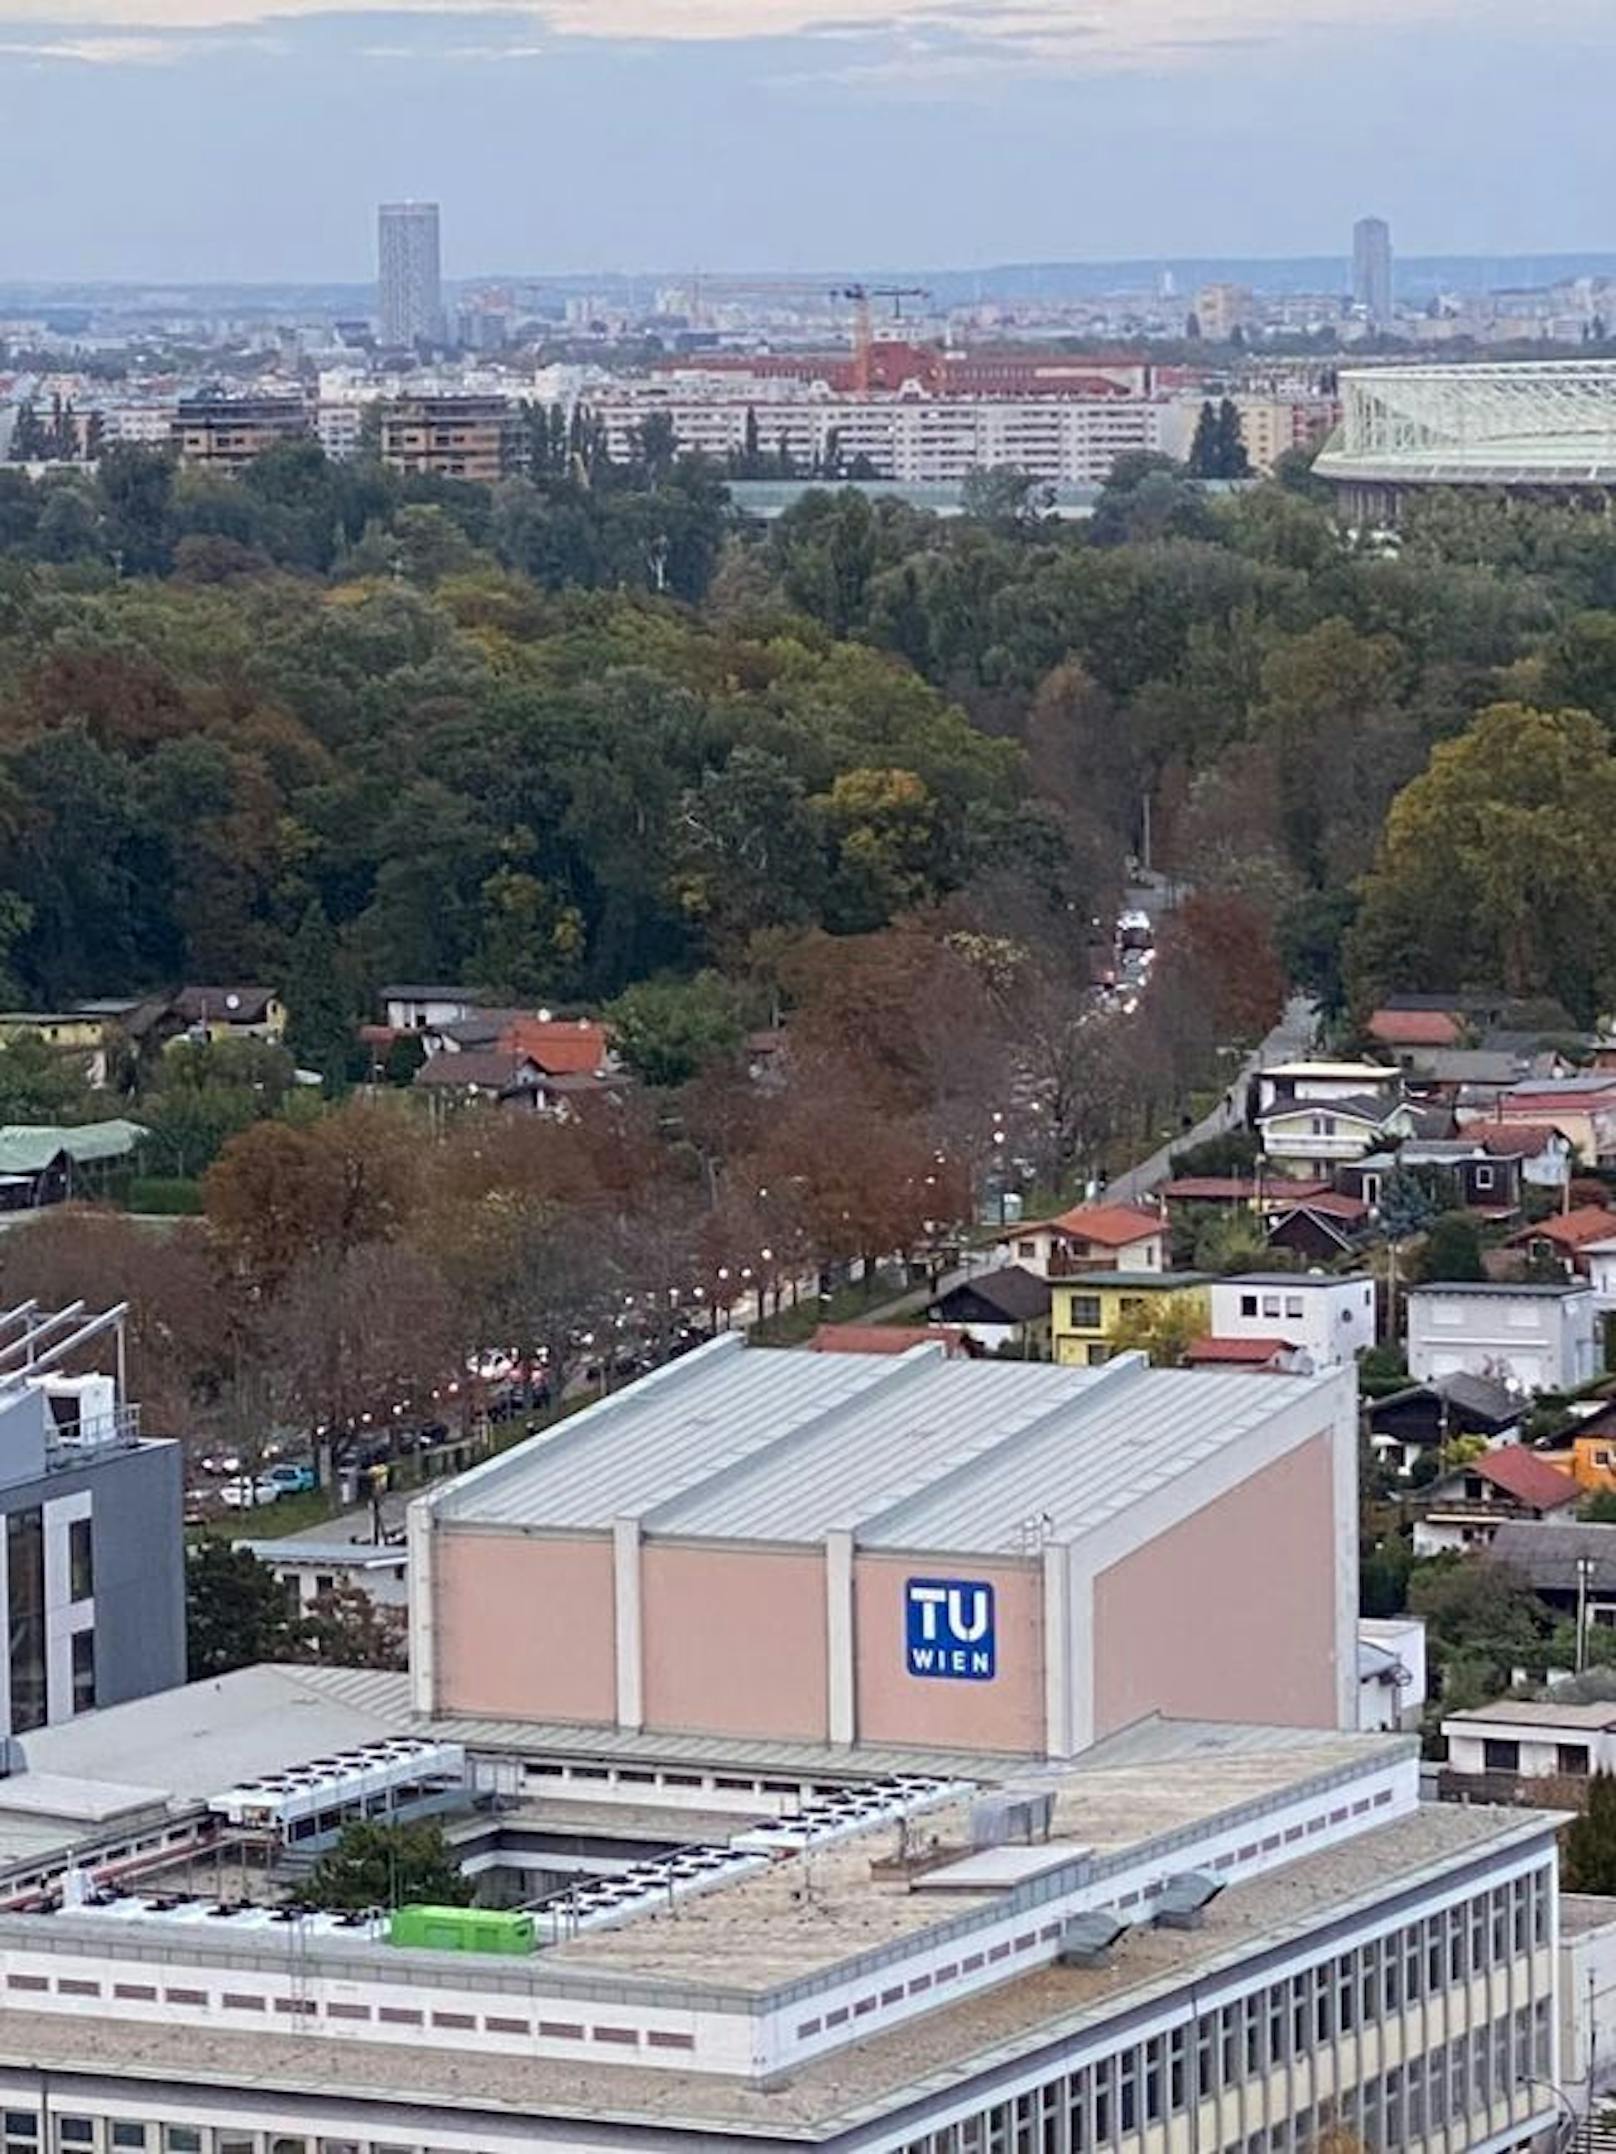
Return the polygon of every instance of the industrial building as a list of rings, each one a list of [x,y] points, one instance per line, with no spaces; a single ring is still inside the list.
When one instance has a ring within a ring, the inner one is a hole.
[[[939,1344],[895,1355],[771,1353],[730,1333],[416,1502],[410,1512],[411,1664],[419,1713],[725,1738],[1067,1757],[1151,1711],[1317,1727],[1356,1725],[1356,1403],[1347,1369],[1310,1378],[1152,1370],[1134,1353],[1095,1368],[951,1359]]]
[[[1609,360],[1382,366],[1348,371],[1341,376],[1343,422],[1315,463],[1316,474],[1334,483],[1345,514],[1357,524],[1395,524],[1406,496],[1433,487],[1485,487],[1606,502],[1616,485],[1616,363]]]

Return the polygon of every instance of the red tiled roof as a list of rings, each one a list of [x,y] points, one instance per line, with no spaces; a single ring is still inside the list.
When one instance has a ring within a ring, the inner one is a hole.
[[[1494,1156],[1505,1157],[1535,1157],[1545,1151],[1558,1133],[1552,1126],[1535,1124],[1492,1123],[1485,1125],[1473,1125],[1464,1131],[1465,1138],[1476,1137],[1485,1151]]]
[[[959,1326],[887,1326],[849,1324],[820,1324],[809,1343],[811,1351],[819,1352],[899,1354],[921,1344],[944,1343],[951,1355],[961,1354],[966,1344],[966,1333]]]
[[[1224,1338],[1209,1336],[1195,1341],[1184,1355],[1186,1364],[1225,1364],[1263,1366],[1295,1350],[1290,1342],[1277,1338]]]
[[[1046,1224],[1072,1237],[1109,1246],[1124,1246],[1165,1232],[1164,1222],[1158,1214],[1128,1206],[1078,1206]]]
[[[1366,1028],[1370,1037],[1385,1045],[1403,1046],[1455,1047],[1461,1038],[1461,1025],[1456,1014],[1441,1011],[1380,1009],[1373,1013]]]
[[[1304,1210],[1348,1223],[1358,1223],[1367,1219],[1371,1208],[1365,1200],[1324,1190],[1298,1198],[1288,1194],[1279,1197],[1271,1193],[1266,1208],[1274,1212]]]
[[[1580,1492],[1575,1480],[1531,1451],[1515,1444],[1489,1451],[1468,1464],[1462,1471],[1477,1473],[1527,1506],[1546,1511],[1576,1500]]]
[[[547,1075],[591,1074],[602,1069],[606,1064],[608,1043],[605,1027],[591,1020],[563,1021],[518,1015],[505,1026],[498,1039],[501,1050],[530,1057]]]
[[[1589,1242],[1616,1236],[1616,1213],[1602,1206],[1586,1205],[1566,1213],[1527,1224],[1506,1238],[1512,1246],[1542,1239],[1565,1249],[1574,1250]]]

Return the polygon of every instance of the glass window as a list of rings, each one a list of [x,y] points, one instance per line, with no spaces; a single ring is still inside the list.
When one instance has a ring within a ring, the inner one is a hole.
[[[75,1633],[72,1638],[72,1709],[75,1714],[93,1709],[96,1704],[96,1633],[91,1629]]]
[[[71,1521],[68,1530],[70,1597],[75,1604],[93,1598],[94,1585],[92,1520],[87,1517]]]
[[[201,2144],[201,2131],[191,2127],[170,2126],[165,2129],[164,2137],[167,2154],[200,2154]],[[277,2145],[297,2150],[297,2154],[302,2154],[304,2142],[300,2141],[276,2142]]]
[[[1101,1301],[1099,1294],[1072,1294],[1070,1298],[1070,1327],[1077,1330],[1099,1330],[1102,1322]]]
[[[1519,1767],[1519,1742],[1497,1739],[1483,1739],[1484,1767],[1487,1771],[1516,1772]]]
[[[37,2139],[39,2132],[39,2119],[33,2112],[5,2111],[3,2120],[5,2137]]]
[[[1267,1318],[1278,1318],[1281,1313],[1281,1297],[1277,1294],[1263,1294],[1262,1299],[1262,1317]]]
[[[1304,1311],[1303,1297],[1299,1295],[1286,1295],[1285,1300],[1285,1318],[1290,1319],[1299,1319],[1303,1317]]]
[[[145,2125],[137,2122],[115,2121],[110,2129],[113,2147],[142,2149],[147,2141],[147,2130]]]
[[[44,1725],[47,1713],[44,1614],[43,1514],[38,1506],[7,1515],[7,1592],[11,1694],[11,1733],[20,1733]]]
[[[1557,1770],[1563,1776],[1586,1776],[1589,1769],[1589,1751],[1587,1745],[1575,1744],[1559,1744],[1557,1748]]]
[[[1255,1318],[1258,1314],[1258,1297],[1254,1294],[1242,1294],[1240,1300],[1240,1312],[1243,1317]]]
[[[63,2116],[57,2120],[58,2138],[63,2145],[74,2146],[93,2146],[95,2136],[93,2119],[83,2117]]]

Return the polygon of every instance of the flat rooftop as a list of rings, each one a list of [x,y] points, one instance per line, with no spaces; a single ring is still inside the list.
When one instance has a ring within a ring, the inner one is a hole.
[[[1195,1932],[1135,1928],[1100,1968],[1046,1967],[827,2055],[768,2085],[712,2074],[521,2058],[490,2053],[364,2043],[263,2030],[244,2037],[201,2029],[0,2010],[0,2065],[64,2072],[80,2069],[194,2086],[250,2084],[259,2092],[409,2101],[433,2108],[562,2117],[819,2141],[876,2118],[933,2090],[944,2092],[963,2076],[1063,2041],[1090,2022],[1230,1967],[1467,1858],[1522,1844],[1545,1832],[1543,1814],[1482,1806],[1427,1805],[1399,1820],[1224,1891]]]
[[[982,1554],[1024,1551],[1029,1517],[1039,1517],[1053,1542],[1075,1540],[1317,1394],[1321,1427],[1335,1415],[1338,1372],[1302,1379],[1280,1391],[1261,1374],[1150,1370],[1132,1356],[1097,1369],[949,1359],[942,1345],[921,1345],[901,1355],[815,1355],[751,1347],[731,1333],[421,1499],[439,1525],[600,1532],[614,1519],[635,1518],[646,1533],[805,1544],[846,1529],[860,1545]]]

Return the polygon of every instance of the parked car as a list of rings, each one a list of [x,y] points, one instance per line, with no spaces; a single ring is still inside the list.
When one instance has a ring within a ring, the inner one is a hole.
[[[206,1454],[200,1461],[201,1471],[212,1476],[239,1475],[242,1471],[242,1461],[239,1455],[231,1451]]]
[[[221,1502],[229,1508],[249,1509],[275,1503],[284,1492],[269,1475],[254,1478],[243,1475],[223,1484],[218,1492]]]
[[[272,1466],[259,1480],[275,1485],[278,1495],[300,1494],[314,1490],[318,1486],[316,1474],[311,1464],[298,1462],[284,1462]]]

